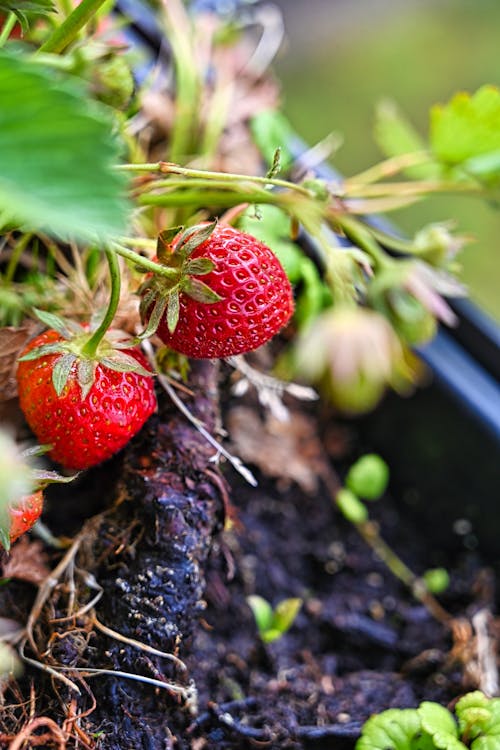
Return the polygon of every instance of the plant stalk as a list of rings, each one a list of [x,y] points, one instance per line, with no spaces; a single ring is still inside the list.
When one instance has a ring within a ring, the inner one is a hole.
[[[120,298],[121,282],[121,277],[117,254],[107,247],[105,251],[110,274],[110,296],[106,312],[99,326],[85,345],[82,350],[82,354],[87,357],[92,358],[95,356],[99,345],[109,328],[113,320],[117,310]]]
[[[56,28],[41,46],[39,51],[43,53],[51,53],[58,54],[64,51],[69,44],[77,37],[80,31],[95,15],[106,0],[83,0],[71,13],[60,26]]]
[[[171,279],[178,278],[178,271],[170,268],[168,266],[162,265],[142,256],[126,247],[116,242],[114,242],[112,246],[113,251],[117,254],[131,262],[145,271],[151,272],[165,277]],[[133,238],[125,238],[128,240]]]
[[[377,526],[374,522],[370,520],[353,524],[358,532],[378,557],[396,577],[408,587],[412,593],[425,607],[435,619],[448,627],[451,621],[452,617],[428,590],[424,582],[417,576],[408,567],[380,536]]]
[[[163,174],[174,174],[181,175],[187,178],[218,182],[230,185],[234,183],[249,183],[267,186],[273,186],[289,190],[311,198],[315,197],[312,191],[302,185],[281,179],[263,176],[221,172],[186,168],[173,163],[165,162],[153,162],[155,163],[129,164],[123,164],[116,167],[117,171],[138,172],[159,172]],[[147,190],[157,187],[169,186],[168,179],[157,183],[147,183]]]
[[[4,22],[2,29],[0,33],[0,49],[4,45],[13,29],[17,21],[16,15],[12,12],[10,12]]]

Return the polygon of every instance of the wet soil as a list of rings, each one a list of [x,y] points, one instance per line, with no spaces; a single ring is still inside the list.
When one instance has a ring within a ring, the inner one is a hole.
[[[23,730],[29,747],[204,750],[247,748],[352,748],[368,715],[389,707],[409,707],[429,698],[447,704],[466,690],[464,665],[449,629],[437,621],[384,566],[334,506],[321,476],[311,483],[294,481],[284,466],[282,477],[264,469],[269,462],[251,466],[260,484],[253,489],[226,463],[219,470],[213,462],[214,449],[164,396],[160,411],[120,457],[88,474],[74,486],[52,489],[45,519],[58,534],[75,534],[85,522],[74,566],[68,566],[39,609],[25,654],[56,669],[62,666],[79,693],[55,676],[28,664],[19,683],[5,690],[0,731],[0,746],[8,747]],[[432,528],[418,528],[398,497],[398,487],[391,487],[386,499],[370,508],[385,538],[418,575],[433,563]],[[440,601],[458,619],[493,603],[492,579],[477,554],[457,545],[446,561],[452,583]],[[273,644],[262,644],[246,597],[256,593],[274,605],[289,597],[301,597],[303,605],[291,629]],[[360,447],[353,427],[337,426],[334,416],[308,408],[307,418],[341,474]],[[219,426],[219,372],[208,364],[193,373],[185,403],[214,433]],[[14,578],[0,589],[0,615],[25,623],[37,592],[32,584]],[[105,592],[94,608],[83,608],[98,586]],[[54,568],[63,553],[49,550],[47,562]],[[224,423],[231,421],[232,400],[224,406]],[[299,441],[297,450],[308,456],[307,443]],[[105,668],[108,672],[92,676],[89,669]],[[250,399],[246,406],[257,413],[260,407]],[[45,717],[46,724],[32,725],[35,718]],[[178,660],[162,656],[159,652],[174,653]],[[291,464],[301,457],[290,453]],[[149,682],[130,678],[144,676]]]

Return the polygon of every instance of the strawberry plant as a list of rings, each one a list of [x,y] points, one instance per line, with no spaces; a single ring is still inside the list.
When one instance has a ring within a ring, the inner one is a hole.
[[[345,488],[336,485],[310,430],[301,447],[314,469],[293,466],[294,421],[280,433],[274,422],[290,417],[288,405],[294,395],[353,415],[374,408],[389,387],[405,395],[418,383],[422,370],[416,349],[432,339],[439,325],[453,325],[456,317],[445,298],[464,295],[457,257],[467,239],[446,221],[421,228],[412,239],[400,236],[372,214],[385,214],[445,192],[497,200],[500,181],[499,136],[500,91],[489,85],[432,109],[427,139],[393,111],[378,113],[377,137],[384,159],[355,176],[324,178],[311,156],[296,153],[293,130],[280,111],[273,81],[253,33],[262,20],[253,7],[244,23],[229,11],[218,15],[176,0],[154,4],[153,20],[164,39],[159,56],[130,44],[129,22],[106,0],[0,2],[0,337],[8,344],[0,362],[2,423],[21,442],[40,444],[37,468],[26,464],[11,435],[4,435],[7,470],[0,465],[0,540],[6,550],[39,516],[45,484],[69,482],[68,505],[47,489],[46,505],[64,547],[68,527],[75,536],[40,590],[23,626],[10,636],[27,670],[36,669],[58,684],[63,721],[49,721],[43,738],[29,708],[24,724],[14,710],[0,730],[0,740],[98,748],[101,722],[105,727],[102,747],[124,747],[123,735],[106,720],[79,721],[92,713],[86,679],[99,674],[142,683],[117,710],[118,690],[101,688],[117,726],[131,721],[148,685],[163,691],[162,716],[178,698],[177,712],[196,713],[196,690],[178,653],[189,643],[203,605],[204,569],[216,530],[239,528],[219,463],[223,457],[253,485],[255,477],[225,443],[216,401],[219,389],[229,384],[238,397],[255,389],[277,451],[285,450],[274,464],[263,438],[251,434],[257,415],[245,415],[242,445],[251,458],[266,459],[270,477],[284,472],[315,492],[322,481],[347,519],[431,609],[429,591],[384,545],[361,499],[377,499],[387,486],[388,468],[372,454],[348,473]],[[260,607],[256,620],[263,640],[280,646],[302,602],[309,615],[317,605],[292,591],[273,611],[268,598],[244,597]],[[98,513],[75,532],[73,517],[86,510],[90,487],[99,488]],[[242,723],[239,736],[270,743],[276,739]],[[6,563],[19,575],[18,542]],[[186,744],[198,730],[198,718],[183,731]],[[69,468],[85,471],[83,478],[59,475]],[[110,493],[105,482],[117,471],[122,473]],[[228,605],[216,575],[212,587]],[[103,620],[95,613],[102,591]],[[162,723],[162,747],[171,744]],[[140,649],[140,659],[131,658],[127,649]],[[0,594],[16,599],[9,584]],[[253,581],[249,559],[245,585]],[[223,545],[230,569],[232,549]],[[155,713],[147,699],[143,714]],[[231,696],[240,695],[232,677]]]

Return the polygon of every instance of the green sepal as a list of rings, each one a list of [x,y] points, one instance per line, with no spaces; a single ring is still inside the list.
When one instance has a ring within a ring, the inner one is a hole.
[[[174,239],[185,228],[182,226],[177,226],[162,231],[158,236],[157,241],[157,257],[159,261],[163,263],[172,261],[172,243]]]
[[[205,225],[196,225],[185,230],[180,236],[176,246],[176,252],[180,253],[183,258],[187,258],[191,253],[211,236],[217,225],[217,221],[214,221]]]
[[[57,361],[54,366],[52,374],[52,382],[57,395],[61,395],[68,380],[72,368],[77,359],[76,354],[68,353],[61,356]]]
[[[179,318],[180,310],[179,298],[179,294],[178,290],[174,290],[168,297],[167,308],[167,324],[169,332],[173,334],[177,326]]]
[[[0,506],[0,545],[3,546],[6,551],[9,552],[11,544],[10,541],[9,533],[11,525],[11,518],[9,512],[8,506],[2,503]]]
[[[139,311],[142,318],[144,318],[151,305],[153,305],[158,297],[158,290],[152,283],[152,279],[148,279],[139,289],[139,293],[141,296]]]
[[[211,272],[215,267],[215,263],[211,259],[204,257],[199,258],[191,259],[187,261],[184,267],[184,270],[187,275],[205,275]]]
[[[85,399],[91,389],[95,379],[95,374],[96,364],[95,360],[84,358],[79,358],[77,366],[77,381],[81,391],[82,399]]]
[[[37,359],[46,355],[65,352],[61,342],[54,342],[54,343],[42,345],[31,350],[26,354],[18,358],[18,361],[29,361]]]
[[[149,337],[155,334],[158,327],[167,307],[171,295],[167,295],[159,297],[154,293],[152,299],[154,302],[154,306],[145,329],[139,334],[138,338],[141,340]],[[146,306],[147,311],[150,305]],[[141,313],[142,315],[142,308]]]
[[[63,476],[57,472],[48,470],[33,470],[32,474],[38,489],[42,489],[49,484],[69,483],[75,480],[82,472],[77,472],[74,474],[67,476]]]
[[[74,331],[74,322],[72,326],[71,322],[63,319],[59,316],[50,312],[38,309],[34,309],[33,311],[36,317],[49,328],[57,331],[63,338],[68,339],[71,337],[71,332]],[[80,325],[76,324],[78,327],[78,332],[82,331]]]
[[[101,366],[106,367],[117,372],[134,372],[149,377],[151,377],[155,374],[145,368],[133,357],[122,352],[116,352],[113,356],[101,358],[100,362]]]
[[[187,278],[182,287],[183,292],[193,299],[198,302],[210,304],[221,301],[223,298],[209,286],[203,282],[195,278]]]
[[[53,446],[50,444],[45,444],[41,445],[38,445],[30,447],[22,451],[21,455],[24,459],[27,458],[36,457],[44,455],[52,450]]]

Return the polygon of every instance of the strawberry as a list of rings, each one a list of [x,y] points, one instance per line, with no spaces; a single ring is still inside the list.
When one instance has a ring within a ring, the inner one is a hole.
[[[9,539],[10,543],[14,542],[23,534],[31,529],[40,516],[43,508],[43,493],[41,489],[31,494],[23,497],[16,503],[11,505],[9,509],[10,524],[9,535]]]
[[[153,378],[147,368],[147,361],[137,346],[123,351],[129,344],[123,341],[123,333],[108,330],[108,338],[101,341],[93,357],[85,356],[85,346],[89,337],[88,328],[71,324],[75,336],[64,330],[64,323],[52,315],[44,314],[44,320],[58,321],[58,330],[50,329],[32,340],[24,350],[18,365],[17,376],[20,404],[29,425],[40,442],[52,446],[48,454],[53,460],[70,469],[86,469],[109,458],[118,451],[136,434],[156,408]],[[113,346],[110,342],[111,338],[119,339]]]
[[[223,358],[251,351],[268,341],[289,321],[294,309],[292,288],[283,268],[272,250],[252,236],[227,225],[204,224],[174,235],[175,230],[159,236],[158,259],[160,263],[178,271],[178,277],[172,279],[157,275],[149,276],[141,289],[141,315],[148,323],[145,334],[156,331],[160,339],[172,349],[193,358]],[[204,283],[199,278],[200,274],[204,276]]]

